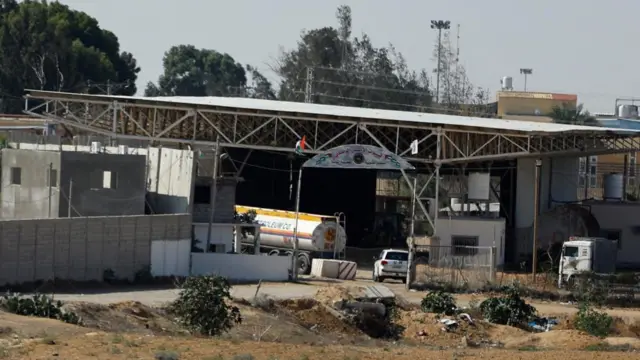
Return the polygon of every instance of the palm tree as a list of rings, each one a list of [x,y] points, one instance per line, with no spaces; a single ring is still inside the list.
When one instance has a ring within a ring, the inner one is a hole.
[[[595,117],[593,116],[587,111],[583,109],[583,104],[580,104],[574,107],[568,103],[564,103],[560,106],[554,106],[548,116],[552,118],[555,123],[592,126],[599,126],[599,124]]]

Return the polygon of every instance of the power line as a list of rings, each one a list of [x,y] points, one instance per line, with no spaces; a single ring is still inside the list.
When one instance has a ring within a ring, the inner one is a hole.
[[[399,89],[379,87],[375,86],[342,83],[324,80],[312,80],[314,82],[332,85],[349,87],[366,89],[373,90],[388,92],[392,92],[405,94],[425,96],[431,96],[430,92],[410,90]]]
[[[132,84],[130,80],[123,82],[113,82],[109,80],[105,83],[98,83],[88,80],[86,84],[88,90],[94,88],[107,95],[112,95],[116,91],[128,87]]]

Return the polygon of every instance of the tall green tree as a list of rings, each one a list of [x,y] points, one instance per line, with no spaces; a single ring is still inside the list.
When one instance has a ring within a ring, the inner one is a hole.
[[[548,116],[551,117],[554,122],[564,124],[582,125],[591,126],[599,126],[599,124],[595,117],[591,115],[588,111],[584,109],[583,104],[578,104],[576,107],[568,103],[564,103],[560,106],[554,106]]]
[[[365,33],[359,38],[352,38],[352,19],[350,6],[340,6],[337,11],[338,27],[324,27],[303,32],[300,40],[294,49],[282,53],[271,68],[282,78],[278,96],[281,100],[304,101],[306,93],[310,94],[314,103],[416,111],[427,111],[431,103],[431,94],[429,90],[429,81],[426,71],[415,72],[409,69],[403,56],[391,46],[376,48],[369,37]]]
[[[245,69],[228,54],[220,53],[214,50],[204,49],[198,49],[192,45],[178,45],[170,48],[165,54],[163,60],[164,72],[160,76],[157,84],[149,83],[145,91],[146,96],[229,96],[244,91],[247,81]]]
[[[136,93],[135,81],[140,70],[132,54],[120,51],[118,39],[113,33],[100,27],[96,19],[83,12],[72,10],[68,6],[55,2],[25,0],[18,3],[14,0],[0,0],[0,93],[10,97],[20,97],[25,88],[61,91],[87,91],[87,82],[102,83],[109,81],[119,83],[129,83],[129,86],[119,88],[114,94],[129,95]],[[3,111],[14,112],[21,111],[19,106],[5,104]]]
[[[250,66],[244,67],[228,54],[209,49],[199,49],[192,45],[178,45],[170,48],[165,54],[163,60],[164,73],[160,75],[157,84],[149,83],[145,91],[145,96],[222,96],[251,97],[267,99],[275,99],[275,93],[270,82],[255,68]],[[247,74],[251,76],[253,83],[251,87],[247,86]]]

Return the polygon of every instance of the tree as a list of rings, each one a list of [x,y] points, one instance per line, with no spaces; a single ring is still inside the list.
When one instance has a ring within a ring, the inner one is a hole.
[[[261,73],[255,68],[250,65],[246,66],[247,71],[251,74],[252,82],[252,86],[247,88],[247,96],[251,98],[263,99],[270,100],[274,100],[277,98],[276,93],[270,81]]]
[[[578,104],[576,107],[568,103],[563,103],[562,105],[553,107],[551,112],[548,115],[554,122],[564,124],[582,125],[591,126],[600,126],[596,119],[587,111],[583,109],[583,104]]]
[[[198,49],[192,45],[178,45],[170,48],[165,54],[163,59],[164,73],[160,76],[157,84],[149,83],[145,91],[145,96],[222,96],[251,97],[265,99],[275,99],[275,93],[270,82],[254,67],[248,65],[246,69],[231,56],[214,50],[206,49]],[[252,76],[253,84],[252,88],[247,88],[247,72]]]
[[[102,83],[109,81],[120,83],[128,82],[130,86],[119,89],[115,94],[130,95],[136,92],[135,81],[140,70],[132,54],[120,51],[119,39],[111,32],[100,28],[96,19],[82,12],[71,10],[68,6],[53,2],[26,0],[19,3],[13,0],[0,0],[0,92],[19,98],[25,88],[33,88],[58,91],[82,91],[87,89],[87,81]],[[21,111],[19,106],[9,106],[2,110],[12,112]]]
[[[338,28],[324,27],[303,32],[296,48],[288,51],[283,51],[271,68],[281,77],[280,89],[278,96],[280,100],[304,101],[306,90],[310,84],[312,101],[316,103],[363,107],[418,111],[426,111],[431,103],[428,76],[424,70],[418,73],[409,70],[404,57],[391,46],[380,48],[373,46],[371,39],[365,34],[360,38],[351,38],[351,9],[347,6],[340,6],[337,11]]]
[[[444,31],[441,42],[435,44],[433,55],[436,63],[440,55],[440,69],[435,68],[435,72],[440,72],[440,97],[439,112],[467,115],[482,115],[486,114],[486,105],[488,101],[488,94],[487,90],[473,85],[468,76],[465,68],[459,61],[457,50],[454,49],[451,42],[450,31]]]

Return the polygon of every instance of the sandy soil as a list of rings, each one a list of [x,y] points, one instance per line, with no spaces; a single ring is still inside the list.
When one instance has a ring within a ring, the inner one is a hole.
[[[490,324],[478,319],[471,323],[460,319],[457,326],[445,332],[438,316],[421,312],[415,304],[406,303],[398,313],[396,323],[405,330],[399,341],[373,340],[355,327],[338,320],[326,307],[335,301],[355,296],[362,288],[355,286],[321,286],[314,299],[279,299],[262,302],[257,306],[250,306],[246,300],[237,303],[243,316],[243,323],[218,339],[204,338],[192,336],[173,322],[171,316],[161,309],[130,301],[106,305],[80,302],[74,302],[64,305],[82,315],[86,327],[74,326],[53,320],[25,317],[0,312],[0,359],[154,359],[158,355],[178,355],[164,359],[228,359],[241,360],[262,359],[387,359],[391,356],[402,359],[543,359],[561,357],[568,359],[633,359],[638,357],[638,353],[611,351],[614,346],[640,348],[640,311],[611,310],[622,317],[616,319],[615,330],[610,338],[602,339],[593,337],[573,329],[571,315],[565,306],[549,304],[544,315],[559,314],[561,323],[555,330],[545,333],[533,333],[512,327]],[[458,298],[462,301],[472,300],[469,296]]]
[[[178,359],[234,359],[239,360],[262,359],[321,359],[326,360],[363,359],[419,359],[479,359],[510,360],[514,359],[533,360],[556,358],[613,360],[618,359],[635,359],[639,355],[626,353],[562,350],[554,351],[541,351],[525,348],[518,350],[466,349],[439,350],[432,348],[391,345],[383,348],[361,347],[337,345],[328,347],[324,346],[298,345],[249,341],[244,342],[191,338],[161,337],[128,335],[122,336],[115,336],[111,334],[99,333],[67,339],[58,339],[50,341],[33,341],[4,355],[8,359],[49,359],[53,357],[63,359],[151,359],[160,354],[168,355],[176,353]]]

